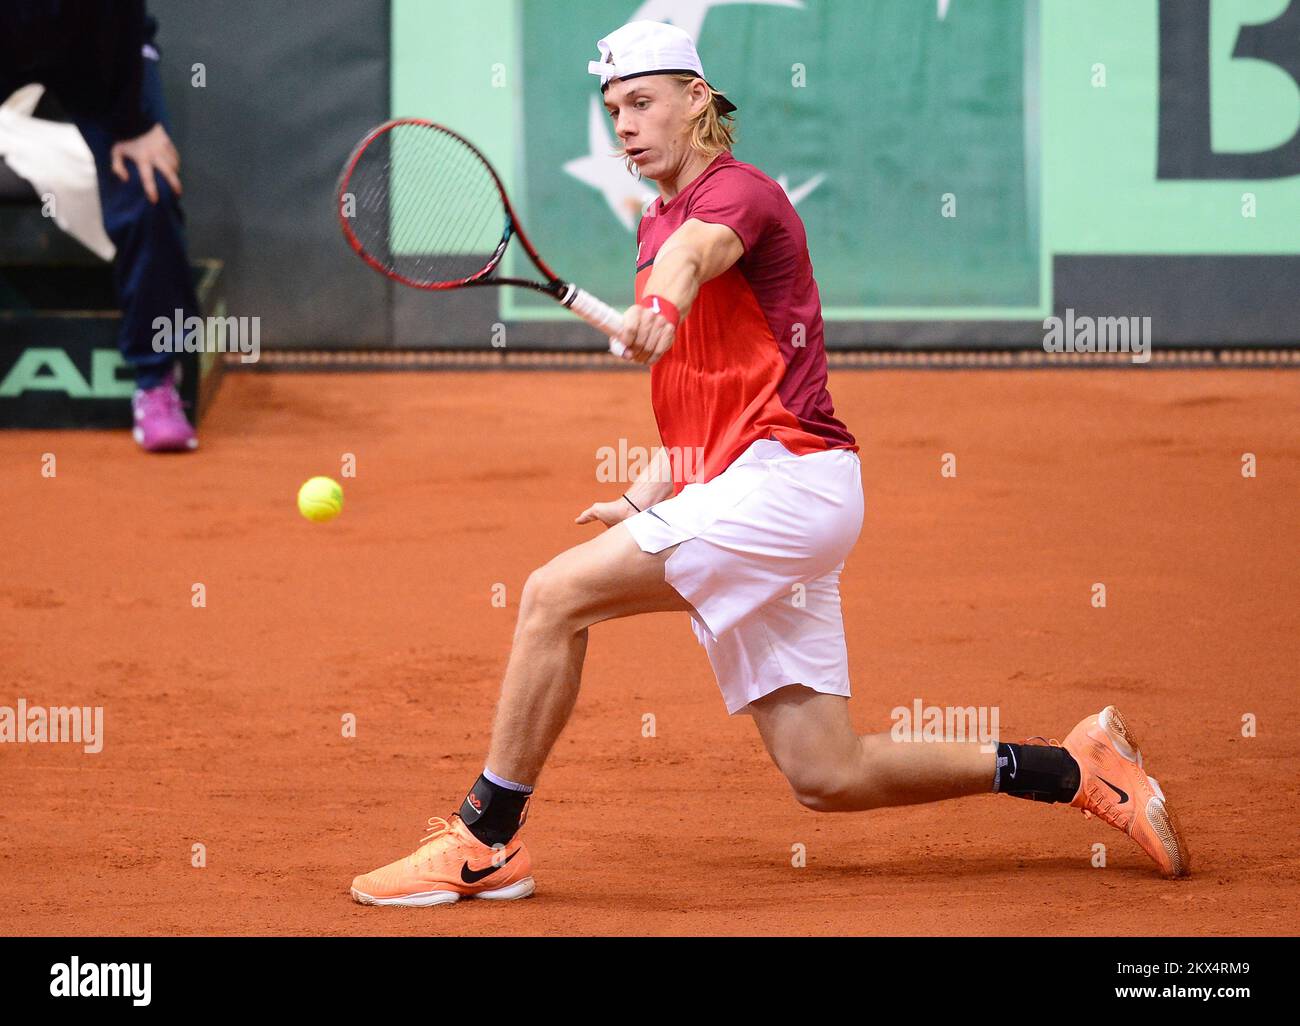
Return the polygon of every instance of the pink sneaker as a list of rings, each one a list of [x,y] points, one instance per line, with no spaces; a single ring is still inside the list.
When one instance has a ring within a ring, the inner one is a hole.
[[[193,429],[185,417],[178,392],[174,384],[168,381],[149,389],[136,389],[132,402],[134,420],[133,437],[142,448],[150,452],[185,451],[197,449],[198,441]]]

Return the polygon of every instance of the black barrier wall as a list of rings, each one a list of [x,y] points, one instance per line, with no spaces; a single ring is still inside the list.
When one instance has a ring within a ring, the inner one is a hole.
[[[231,315],[262,317],[262,338],[271,346],[383,346],[389,343],[390,284],[361,268],[341,242],[331,198],[342,159],[366,129],[386,118],[389,106],[389,3],[385,0],[228,0],[204,5],[182,0],[150,0],[149,9],[158,20],[163,75],[179,147],[192,254],[218,256],[225,262],[225,290]]]

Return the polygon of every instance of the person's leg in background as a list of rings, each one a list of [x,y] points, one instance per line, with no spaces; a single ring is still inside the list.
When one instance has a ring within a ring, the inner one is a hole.
[[[175,384],[176,361],[182,339],[166,336],[170,351],[154,351],[155,319],[161,317],[172,325],[179,309],[181,321],[200,314],[189,263],[178,195],[161,174],[155,174],[158,202],[151,202],[142,185],[138,167],[127,159],[128,180],[123,181],[112,171],[111,152],[115,141],[106,123],[96,119],[79,119],[76,123],[95,158],[105,230],[117,249],[114,265],[116,290],[123,317],[119,348],[135,374],[137,390],[133,402],[136,417],[135,438],[150,451],[182,451],[198,447],[194,431],[186,419]],[[156,57],[145,57],[142,101],[148,114],[170,132]]]

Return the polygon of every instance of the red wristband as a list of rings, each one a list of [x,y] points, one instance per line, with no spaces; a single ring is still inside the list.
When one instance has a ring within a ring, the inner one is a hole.
[[[665,298],[657,295],[646,295],[640,300],[638,305],[645,307],[663,316],[676,328],[680,322],[680,313],[676,306]]]

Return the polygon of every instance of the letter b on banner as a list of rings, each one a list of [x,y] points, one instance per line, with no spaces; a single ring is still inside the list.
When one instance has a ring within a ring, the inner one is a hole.
[[[1270,149],[1247,152],[1214,151],[1212,144],[1211,65],[1211,0],[1159,0],[1160,76],[1158,179],[1275,179],[1300,174],[1300,124],[1289,126],[1293,132],[1286,141]],[[1300,0],[1290,0],[1285,10],[1268,23],[1240,25],[1230,59],[1266,62],[1290,78],[1294,89],[1300,89]],[[1228,17],[1238,10],[1245,17],[1248,7],[1215,1],[1215,17]]]

